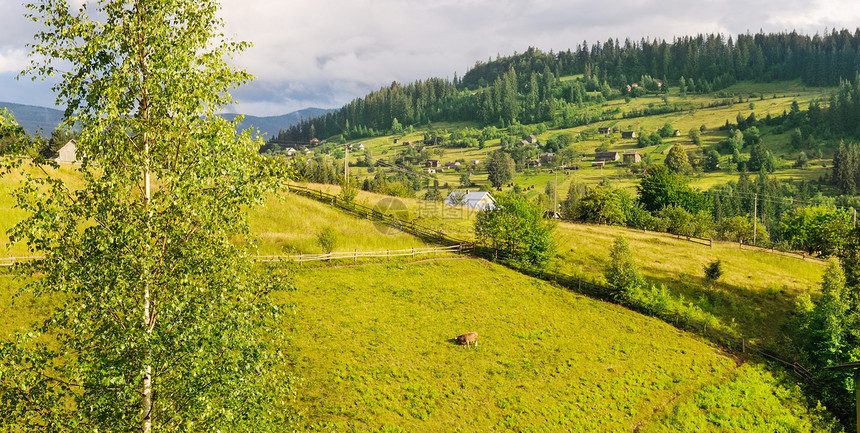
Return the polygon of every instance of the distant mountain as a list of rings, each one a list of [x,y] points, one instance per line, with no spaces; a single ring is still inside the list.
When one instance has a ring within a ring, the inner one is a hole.
[[[331,110],[316,108],[308,108],[282,115],[262,117],[246,115],[243,121],[237,129],[241,130],[253,127],[261,132],[264,137],[269,137],[277,134],[281,129],[285,130],[289,129],[292,125],[300,123],[301,120],[322,115]],[[235,119],[239,114],[225,113],[221,114],[221,116],[229,120]]]
[[[5,102],[0,102],[0,107],[6,107],[13,115],[18,123],[31,135],[41,130],[43,136],[50,136],[51,132],[59,125],[63,118],[63,111],[57,109]]]
[[[43,135],[48,136],[59,125],[63,117],[63,111],[58,109],[5,102],[0,102],[0,107],[7,107],[19,124],[31,135],[41,130]],[[238,129],[256,128],[265,136],[277,135],[280,129],[286,129],[295,124],[299,123],[302,119],[306,119],[324,114],[330,110],[317,108],[308,108],[282,115],[262,117],[254,116],[246,116]],[[227,113],[220,116],[233,121],[238,114]]]

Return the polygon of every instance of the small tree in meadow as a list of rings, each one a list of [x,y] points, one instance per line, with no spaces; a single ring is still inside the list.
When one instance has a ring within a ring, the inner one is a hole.
[[[499,251],[512,261],[518,263],[533,266],[544,266],[554,254],[555,248],[552,238],[552,233],[556,225],[553,221],[543,218],[544,210],[539,204],[529,201],[517,194],[502,194],[497,197],[497,202],[494,208],[482,211],[477,215],[475,223],[475,233],[479,243]]]
[[[633,254],[627,241],[623,236],[618,236],[610,249],[610,254],[609,261],[604,270],[604,275],[610,287],[613,291],[613,296],[619,299],[625,299],[631,290],[644,285],[645,281],[641,275],[635,261]]]
[[[339,240],[339,236],[338,232],[333,226],[328,226],[323,228],[318,232],[317,237],[317,241],[318,245],[322,248],[325,253],[331,253],[337,246]]]

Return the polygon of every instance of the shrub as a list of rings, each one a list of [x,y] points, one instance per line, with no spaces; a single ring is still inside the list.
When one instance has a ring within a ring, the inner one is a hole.
[[[325,253],[331,253],[336,247],[338,243],[339,239],[339,234],[335,228],[331,226],[328,226],[323,228],[318,232],[317,237],[317,242]]]

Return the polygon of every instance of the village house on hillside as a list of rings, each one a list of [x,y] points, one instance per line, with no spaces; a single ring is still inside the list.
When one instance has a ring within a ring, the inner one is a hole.
[[[315,138],[313,138],[309,141],[309,145],[311,146],[315,146],[320,144],[321,143],[319,139]]]
[[[595,161],[616,161],[621,158],[618,152],[596,152],[594,157]]]
[[[291,147],[290,147],[286,149],[285,152],[288,156],[293,156],[297,152],[295,148]]]
[[[598,133],[606,135],[607,134],[611,134],[613,130],[612,129],[611,127],[601,127],[599,128],[598,129]]]
[[[52,159],[58,163],[63,164],[72,164],[78,162],[76,142],[75,140],[70,140],[58,150],[58,156]]]
[[[623,162],[626,164],[638,163],[641,162],[641,156],[638,152],[634,151],[628,151],[623,154]]]
[[[622,138],[637,138],[637,134],[636,131],[622,131],[621,134]]]
[[[440,166],[440,161],[438,160],[429,160],[425,162],[425,167],[430,168],[436,168]]]
[[[456,191],[452,191],[446,199],[445,204],[452,206],[460,206],[472,209],[481,210],[491,209],[495,207],[496,200],[489,192],[481,191],[471,192],[467,190],[466,192]]]

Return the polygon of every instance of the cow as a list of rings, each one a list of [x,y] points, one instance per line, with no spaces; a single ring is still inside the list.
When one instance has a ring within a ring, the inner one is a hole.
[[[465,347],[468,347],[473,342],[476,348],[478,343],[477,340],[478,336],[477,332],[468,332],[468,333],[460,335],[456,337],[456,341],[461,344]]]

